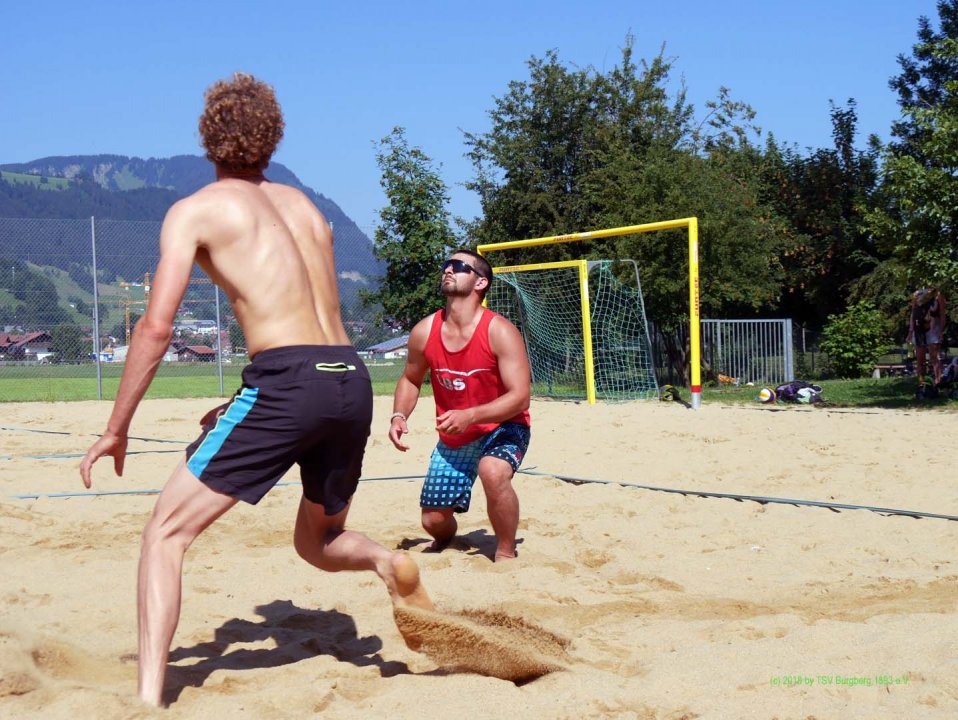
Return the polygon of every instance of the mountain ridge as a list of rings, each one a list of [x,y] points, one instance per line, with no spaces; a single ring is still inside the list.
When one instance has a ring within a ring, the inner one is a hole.
[[[172,203],[215,180],[214,166],[205,158],[194,155],[178,155],[167,158],[144,158],[114,154],[49,156],[23,163],[1,163],[0,171],[40,177],[35,187],[19,182],[0,181],[0,217],[57,218],[93,216],[105,219],[138,220],[159,220]],[[307,186],[285,165],[274,162],[264,171],[269,179],[296,187],[306,194],[333,226],[336,239],[335,247],[337,271],[359,273],[364,276],[382,274],[382,264],[373,256],[371,240],[340,207],[335,201]],[[64,178],[71,182],[66,189],[41,189],[45,178]]]
[[[191,194],[216,179],[213,165],[203,157],[195,155],[177,155],[166,158],[128,156],[112,154],[49,156],[23,163],[0,163],[0,170],[34,175],[72,179],[88,174],[103,190],[122,191],[147,187],[171,189],[183,196]],[[285,165],[273,161],[264,172],[271,180],[296,187],[309,196],[329,220],[358,227],[336,202],[306,185]]]

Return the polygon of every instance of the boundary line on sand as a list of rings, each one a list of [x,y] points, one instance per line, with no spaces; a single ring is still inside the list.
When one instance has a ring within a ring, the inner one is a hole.
[[[706,498],[732,499],[738,501],[752,501],[761,504],[779,504],[825,508],[837,513],[843,510],[865,510],[888,516],[904,516],[919,519],[925,518],[958,521],[958,516],[911,510],[864,505],[764,496],[670,488],[621,481],[584,478],[539,471],[533,468],[520,469],[517,474],[553,478],[573,485],[594,484],[614,485],[659,492]],[[70,492],[56,493],[30,493],[7,496],[11,499],[63,498],[114,495],[160,494],[160,489],[139,490]],[[424,479],[425,475],[406,475],[404,476],[387,476],[371,478],[360,478],[360,482]],[[297,481],[277,482],[276,486],[286,486],[301,485]],[[177,451],[144,451],[148,452],[179,452]]]
[[[732,499],[738,501],[752,501],[762,504],[783,504],[827,508],[837,513],[844,509],[857,510],[866,510],[880,514],[912,517],[917,519],[926,518],[958,521],[958,516],[917,511],[851,504],[751,495],[701,491],[660,487],[622,481],[614,481],[564,476],[559,474],[520,469],[519,473],[540,476],[548,476],[574,485],[589,484],[610,484],[647,490],[707,498]]]

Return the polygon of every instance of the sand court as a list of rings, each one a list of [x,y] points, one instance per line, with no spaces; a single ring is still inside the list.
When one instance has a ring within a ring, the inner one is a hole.
[[[958,714],[958,563],[958,522],[682,495],[600,483],[570,484],[555,475],[700,491],[803,499],[958,515],[950,437],[957,416],[932,412],[735,407],[706,404],[695,412],[674,403],[644,402],[600,405],[534,401],[532,441],[525,465],[542,474],[516,476],[521,505],[518,562],[497,564],[481,486],[477,483],[470,512],[460,518],[460,536],[443,553],[423,553],[429,540],[418,524],[419,480],[436,439],[425,403],[410,420],[409,453],[396,452],[385,436],[392,400],[377,397],[374,427],[349,523],[388,547],[405,548],[416,560],[439,617],[466,629],[460,640],[443,643],[455,631],[432,633],[422,618],[394,617],[387,595],[372,574],[322,574],[296,557],[291,534],[299,495],[295,470],[255,508],[240,504],[200,536],[186,556],[182,616],[172,646],[165,711],[146,710],[135,699],[135,580],[140,534],[161,488],[202,415],[216,400],[145,401],[135,417],[124,478],[115,477],[107,459],[95,466],[93,491],[118,494],[85,495],[77,470],[79,457],[106,422],[110,403],[5,404],[0,439],[0,564],[0,717],[33,718],[245,717],[420,718],[428,707],[471,718],[665,718],[724,717],[813,718],[949,717]],[[521,659],[476,649],[499,642]],[[532,656],[541,665],[528,678],[516,669]],[[421,635],[419,652],[407,646],[400,629]],[[511,669],[497,673],[490,657]]]

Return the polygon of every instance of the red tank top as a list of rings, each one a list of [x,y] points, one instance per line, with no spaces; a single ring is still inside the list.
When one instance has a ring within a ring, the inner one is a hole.
[[[506,390],[501,379],[497,360],[491,348],[489,340],[489,325],[498,314],[483,308],[483,314],[471,338],[461,350],[453,352],[447,349],[442,340],[441,332],[444,310],[435,313],[424,351],[425,358],[429,366],[437,417],[448,410],[470,408],[488,403],[505,394]],[[456,435],[439,433],[441,441],[451,447],[460,447],[498,428],[501,422],[472,424],[463,433]],[[531,420],[527,409],[507,421],[529,425]]]

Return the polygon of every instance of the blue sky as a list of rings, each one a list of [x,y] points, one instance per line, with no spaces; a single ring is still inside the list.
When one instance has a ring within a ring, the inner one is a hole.
[[[0,8],[0,100],[0,163],[23,162],[50,155],[111,153],[143,157],[200,154],[196,126],[205,87],[239,69],[273,83],[286,115],[287,133],[276,157],[310,186],[332,199],[370,235],[384,201],[373,144],[397,125],[435,161],[452,194],[451,213],[469,218],[479,214],[478,200],[460,185],[472,177],[461,132],[485,132],[494,97],[505,95],[509,81],[527,79],[527,60],[555,48],[563,62],[604,71],[617,63],[628,31],[635,35],[637,57],[652,58],[662,46],[673,61],[674,86],[683,80],[699,117],[722,85],[755,108],[759,127],[798,148],[830,146],[829,99],[841,104],[853,96],[858,102],[861,147],[871,132],[885,140],[898,109],[887,80],[898,72],[897,54],[911,54],[920,14],[938,22],[935,0],[805,0],[799,3],[774,0],[651,2],[647,0],[432,2],[331,2],[180,0],[130,2],[45,0],[37,3],[4,2]]]

